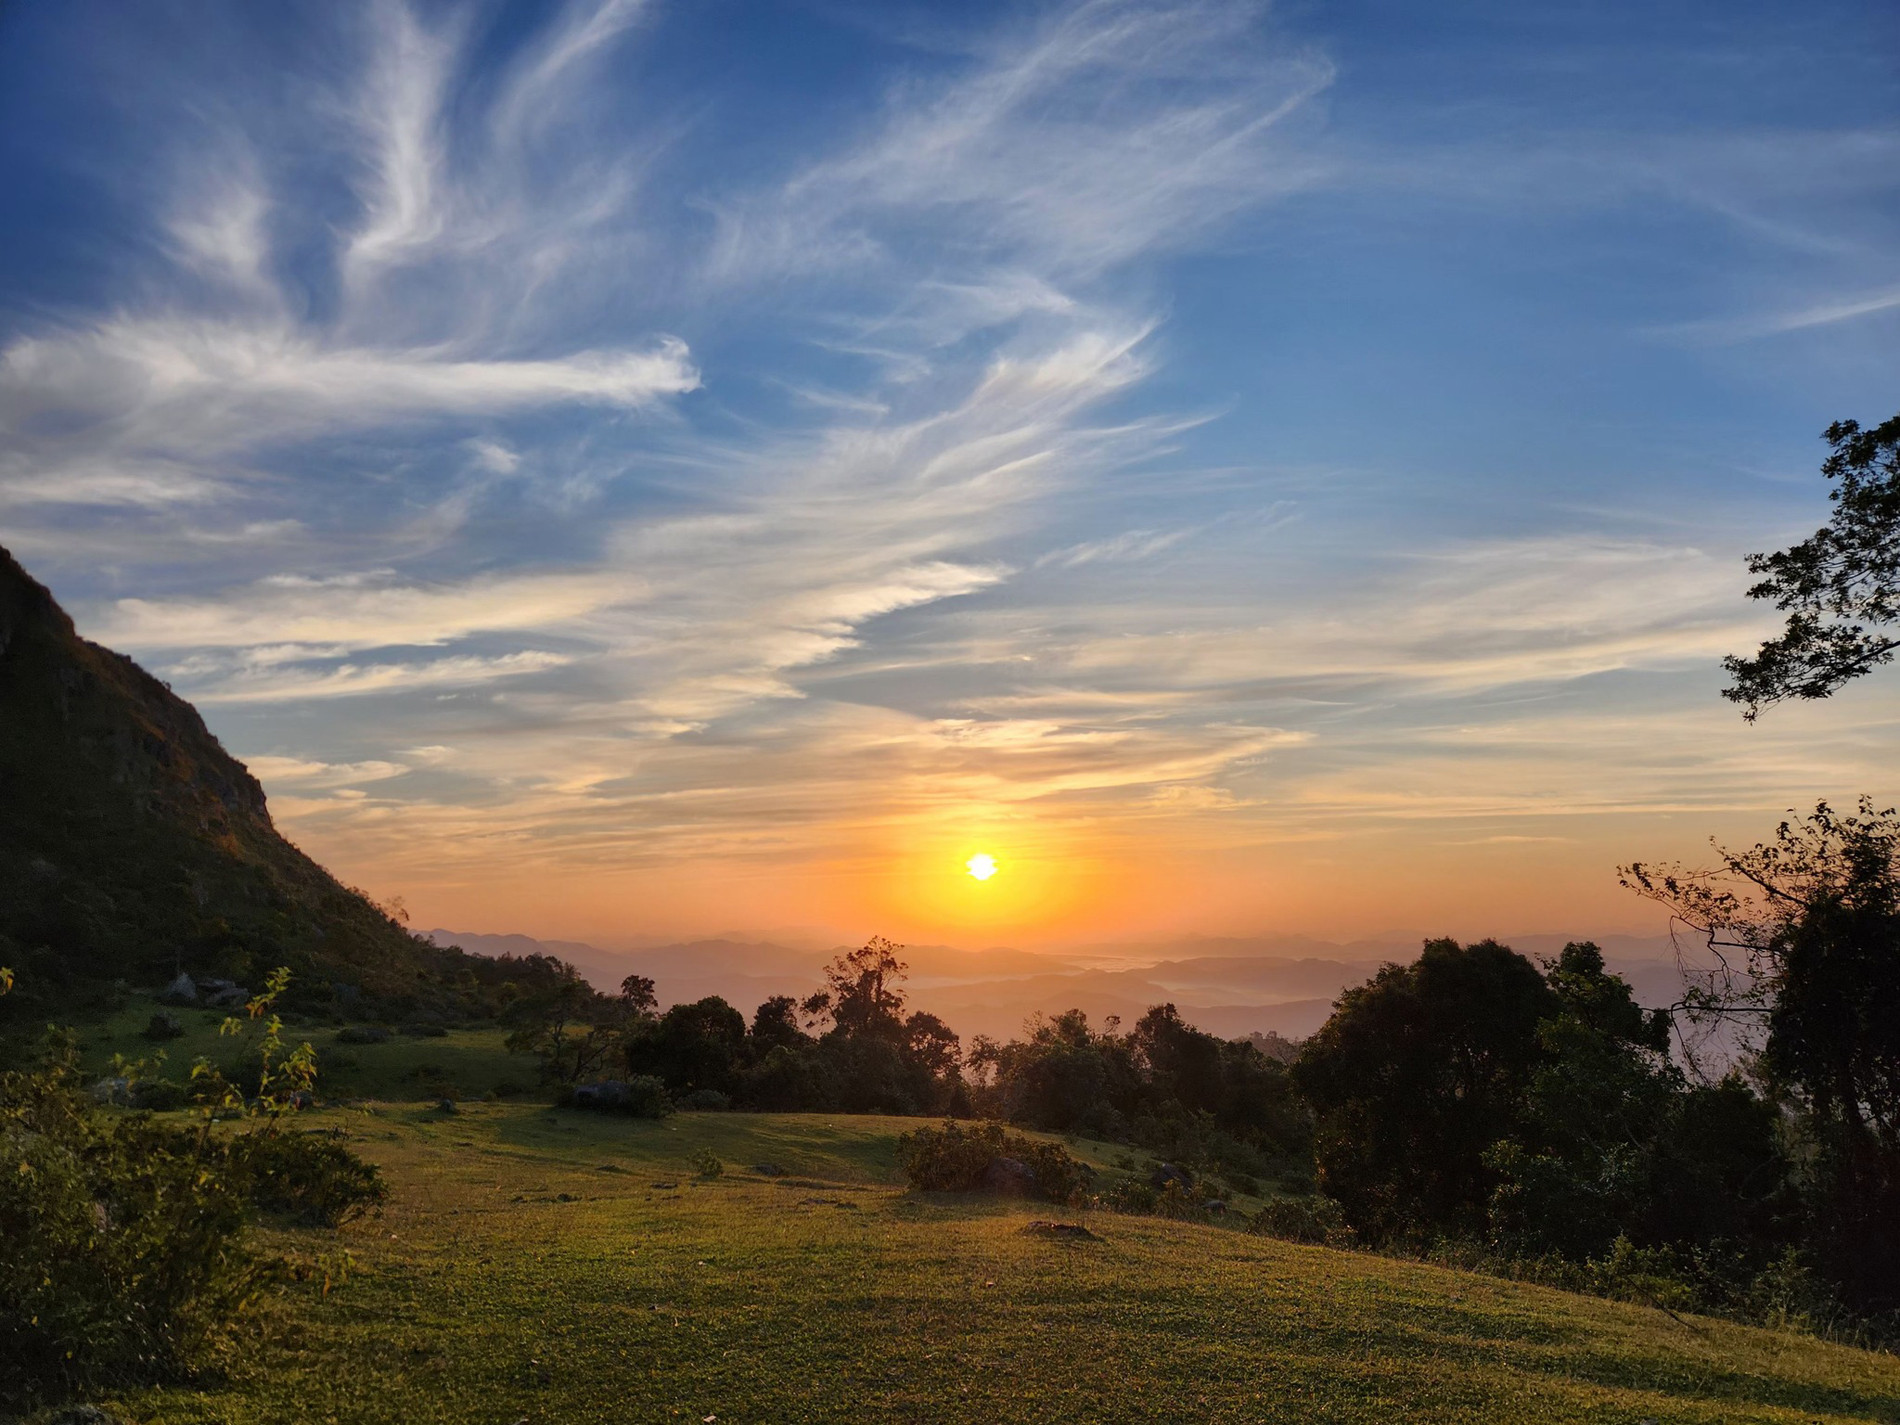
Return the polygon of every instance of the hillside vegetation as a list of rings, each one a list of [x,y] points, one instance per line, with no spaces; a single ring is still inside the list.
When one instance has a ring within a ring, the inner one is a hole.
[[[278,965],[294,970],[292,999],[306,1007],[402,1014],[428,1010],[453,1017],[488,1008],[493,986],[524,967],[443,949],[411,934],[362,894],[345,886],[276,832],[258,781],[219,744],[195,709],[129,658],[79,637],[68,614],[5,550],[0,548],[0,963],[19,972],[18,990],[0,1010],[26,1021],[114,1004],[117,985],[157,986],[183,971],[255,984]]]
[[[326,1111],[304,1125],[333,1127],[384,1170],[393,1192],[386,1211],[342,1230],[357,1271],[341,1288],[290,1287],[225,1382],[142,1392],[113,1402],[133,1418],[172,1425],[330,1419],[367,1422],[986,1421],[1890,1421],[1900,1418],[1900,1361],[1799,1336],[1583,1297],[1364,1254],[1285,1244],[1231,1228],[1095,1212],[1082,1217],[1099,1241],[1061,1242],[1022,1231],[1048,1207],[910,1194],[893,1185],[896,1136],[918,1120],[802,1115],[686,1114],[664,1122],[608,1120],[538,1106],[489,1104],[449,1115],[414,1105]],[[719,1177],[699,1177],[693,1162],[709,1152],[724,1162]],[[1075,1151],[1104,1167],[1112,1150],[1082,1141]]]

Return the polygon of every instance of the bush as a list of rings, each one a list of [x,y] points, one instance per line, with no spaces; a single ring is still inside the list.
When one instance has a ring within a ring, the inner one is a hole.
[[[184,1085],[174,1080],[159,1078],[135,1080],[130,1086],[131,1105],[141,1110],[159,1112],[173,1111],[186,1107],[191,1101],[190,1090]]]
[[[1149,1183],[1137,1178],[1128,1178],[1112,1184],[1099,1200],[1101,1205],[1114,1211],[1131,1214],[1150,1214],[1155,1210],[1158,1196],[1157,1192]]]
[[[1338,1203],[1323,1196],[1309,1195],[1296,1197],[1278,1197],[1268,1200],[1252,1220],[1250,1227],[1256,1233],[1290,1241],[1341,1247],[1352,1245],[1355,1235]]]
[[[385,1200],[388,1192],[377,1167],[359,1159],[338,1142],[316,1133],[272,1128],[239,1136],[229,1145],[234,1169],[241,1175],[248,1199],[261,1210],[288,1216],[308,1225],[335,1227]]]
[[[349,1025],[338,1031],[335,1037],[336,1043],[350,1045],[370,1045],[384,1043],[390,1038],[390,1031],[384,1027],[369,1025]]]
[[[701,1088],[688,1093],[678,1100],[678,1108],[687,1111],[729,1111],[733,1103],[729,1095],[716,1089]]]
[[[716,1178],[722,1175],[724,1170],[724,1162],[709,1150],[702,1150],[691,1158],[692,1165],[699,1176],[708,1179]]]
[[[1006,1133],[999,1123],[965,1125],[949,1120],[939,1129],[919,1129],[898,1139],[898,1162],[912,1186],[926,1191],[973,1191],[982,1188],[993,1164],[1009,1159],[1026,1166],[1033,1175],[1035,1194],[1061,1204],[1077,1200],[1093,1174],[1061,1146]]]
[[[0,1406],[26,1407],[87,1385],[177,1373],[201,1361],[275,1272],[273,1264],[252,1254],[241,1241],[247,1195],[208,1123],[189,1130],[98,1111],[76,1085],[69,1055],[46,1069],[0,1075],[0,1242],[0,1358],[9,1364],[0,1381]]]

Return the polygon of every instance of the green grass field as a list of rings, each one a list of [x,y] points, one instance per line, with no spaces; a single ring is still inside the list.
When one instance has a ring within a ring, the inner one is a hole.
[[[391,1181],[389,1208],[341,1231],[267,1233],[275,1244],[308,1253],[346,1245],[358,1267],[340,1289],[290,1288],[268,1308],[223,1381],[139,1393],[116,1403],[148,1422],[498,1422],[1044,1421],[1791,1422],[1900,1420],[1900,1358],[1366,1255],[1289,1245],[1218,1227],[1090,1212],[1096,1242],[1053,1241],[1021,1230],[1048,1207],[914,1196],[893,1182],[894,1137],[912,1121],[842,1116],[684,1115],[663,1123],[616,1121],[510,1102],[470,1105],[451,1116],[413,1104],[325,1110],[311,1124],[342,1128]],[[690,1159],[709,1150],[727,1164],[718,1178],[696,1178]],[[760,1161],[787,1169],[778,1179],[750,1171]],[[1079,1145],[1099,1162],[1117,1150]]]
[[[310,1042],[322,1056],[321,1082],[326,1096],[401,1099],[441,1096],[480,1098],[495,1088],[506,1094],[531,1091],[536,1081],[535,1060],[505,1050],[506,1031],[499,1028],[456,1029],[438,1037],[419,1037],[396,1031],[383,1044],[339,1044],[335,1027],[290,1025],[283,1032],[288,1045]],[[169,1009],[185,1030],[183,1037],[154,1043],[142,1035],[154,1012],[166,1007],[144,996],[136,996],[123,1010],[80,1028],[81,1061],[90,1073],[105,1074],[115,1053],[131,1060],[153,1060],[162,1053],[163,1063],[151,1063],[152,1075],[186,1081],[194,1061],[203,1056],[226,1068],[236,1063],[241,1041],[219,1035],[220,1023],[243,1010]]]

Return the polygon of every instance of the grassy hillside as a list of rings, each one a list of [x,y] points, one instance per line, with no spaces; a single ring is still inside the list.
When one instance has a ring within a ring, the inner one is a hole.
[[[295,994],[308,998],[336,982],[380,998],[411,999],[459,962],[410,935],[361,895],[345,887],[276,832],[260,784],[224,750],[193,708],[129,658],[82,639],[50,593],[0,548],[0,893],[0,962],[23,972],[13,1006],[55,1003],[64,1012],[112,981],[158,984],[183,969],[256,982],[278,964],[298,971]]]
[[[423,1099],[444,1096],[479,1099],[494,1089],[505,1095],[529,1092],[536,1084],[536,1061],[532,1056],[508,1053],[504,1045],[508,1030],[494,1026],[455,1029],[425,1037],[396,1030],[381,1044],[349,1043],[345,1037],[350,1031],[331,1025],[291,1024],[284,1031],[291,1045],[308,1041],[318,1050],[322,1093],[335,1098]],[[184,1081],[196,1059],[204,1056],[236,1078],[240,1071],[238,1041],[219,1034],[219,1027],[233,1010],[168,1009],[185,1031],[181,1037],[153,1044],[142,1035],[154,1012],[165,1007],[148,996],[129,996],[124,1006],[78,1027],[81,1064],[88,1072],[105,1075],[115,1054],[148,1062],[150,1076]]]
[[[1047,1208],[910,1196],[892,1182],[895,1137],[908,1120],[811,1116],[687,1115],[662,1123],[609,1121],[525,1104],[486,1104],[449,1116],[414,1105],[329,1111],[318,1117],[387,1169],[393,1191],[388,1211],[344,1230],[357,1275],[326,1297],[302,1287],[275,1305],[260,1343],[215,1391],[153,1390],[121,1402],[135,1419],[156,1422],[337,1422],[928,1421],[1892,1421],[1900,1418],[1900,1361],[1805,1339],[1373,1257],[1284,1244],[1217,1227],[1090,1213],[1097,1242],[1056,1242],[1021,1230]],[[727,1163],[719,1178],[696,1178],[690,1159],[710,1149]],[[282,1233],[279,1241],[305,1251],[335,1244],[329,1234]],[[776,1179],[749,1170],[761,1161],[789,1170]]]

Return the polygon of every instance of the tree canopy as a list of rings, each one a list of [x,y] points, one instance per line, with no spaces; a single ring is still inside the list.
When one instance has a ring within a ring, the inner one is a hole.
[[[1821,469],[1836,486],[1829,493],[1835,509],[1828,523],[1806,540],[1776,553],[1749,555],[1749,570],[1766,577],[1748,591],[1751,598],[1770,599],[1789,616],[1782,635],[1764,642],[1753,658],[1730,656],[1723,664],[1734,680],[1723,696],[1744,705],[1744,717],[1754,721],[1762,707],[1791,698],[1818,699],[1893,658],[1900,639],[1879,630],[1900,621],[1900,414],[1869,430],[1849,419],[1835,423],[1824,434],[1832,450]]]

